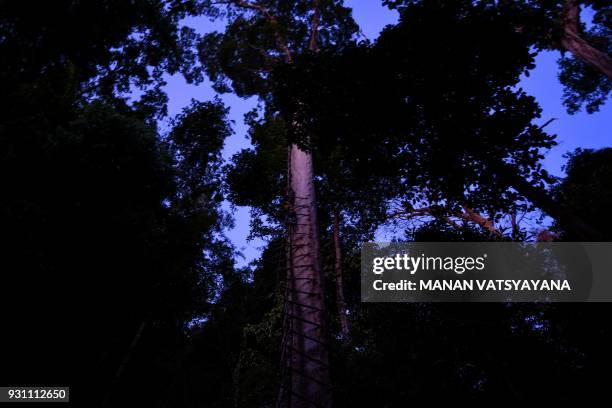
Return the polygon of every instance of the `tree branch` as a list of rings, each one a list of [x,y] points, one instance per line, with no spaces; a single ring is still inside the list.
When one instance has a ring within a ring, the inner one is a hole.
[[[319,52],[317,41],[317,34],[319,25],[320,17],[320,7],[319,0],[313,0],[312,5],[313,3],[313,13],[311,21],[311,32],[309,44],[309,50],[313,52]]]
[[[515,168],[510,165],[504,163],[500,163],[493,169],[502,182],[514,188],[520,194],[540,209],[553,218],[563,223],[569,231],[573,232],[580,239],[586,241],[596,241],[601,239],[602,235],[599,231],[583,221],[583,220],[563,204],[556,201],[551,197],[546,189],[532,185],[529,181],[520,175]]]
[[[267,8],[262,5],[257,3],[253,3],[243,0],[230,0],[226,1],[221,1],[217,4],[233,4],[238,7],[255,11],[262,15],[274,28],[275,37],[277,44],[277,46],[283,55],[284,63],[292,63],[292,55],[285,37],[281,32],[279,28],[279,24],[277,19]]]
[[[554,121],[558,119],[556,118],[551,118],[537,129],[542,130]]]
[[[453,212],[451,215],[458,217],[467,221],[474,222],[494,235],[498,236],[502,236],[502,233],[494,226],[492,221],[484,217],[467,206],[463,204],[464,212]],[[404,217],[407,219],[420,216],[432,216],[434,217],[439,216],[435,213],[444,213],[444,211],[440,211],[440,208],[424,207],[422,208],[408,208],[404,210],[395,212],[389,215],[388,218]],[[461,227],[449,217],[444,217],[445,221],[450,225],[456,228],[460,229]]]
[[[494,226],[492,221],[482,216],[481,214],[477,213],[467,206],[463,204],[464,212],[461,216],[462,218],[473,222],[479,225],[491,233],[497,236],[502,236],[501,232]]]
[[[570,52],[575,56],[588,64],[593,68],[612,79],[612,58],[604,52],[597,49],[592,46],[579,35],[580,9],[578,0],[566,0],[564,5],[562,18],[563,30],[560,40],[562,48]]]

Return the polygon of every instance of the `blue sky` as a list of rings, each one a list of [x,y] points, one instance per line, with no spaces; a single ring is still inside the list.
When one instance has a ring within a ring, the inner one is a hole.
[[[536,67],[529,76],[522,79],[520,85],[528,94],[533,95],[542,107],[542,117],[536,123],[541,124],[552,118],[557,118],[547,128],[547,132],[556,134],[559,145],[547,152],[543,165],[550,173],[561,176],[565,153],[578,147],[589,148],[599,148],[612,145],[612,103],[608,102],[596,113],[590,115],[583,112],[569,116],[562,104],[562,87],[557,78],[557,64],[558,52],[543,52],[536,57]],[[363,34],[370,40],[375,40],[384,27],[397,21],[397,13],[382,6],[380,1],[372,0],[346,0],[345,4],[353,9],[353,16],[359,25]],[[228,159],[235,153],[250,146],[246,136],[247,129],[243,122],[244,114],[257,106],[256,98],[242,99],[230,94],[220,95],[226,105],[230,107],[230,117],[233,121],[234,135],[227,139],[223,154],[224,158]],[[195,86],[186,84],[183,78],[177,75],[168,78],[165,89],[169,98],[169,111],[170,117],[174,116],[190,103],[191,99],[208,100],[214,98],[216,94],[208,82]],[[244,265],[258,257],[262,242],[247,242],[246,238],[249,232],[249,209],[242,207],[231,209],[227,204],[225,208],[232,212],[236,223],[235,228],[227,232],[228,236],[246,258],[237,264]],[[184,21],[186,25],[193,27],[202,33],[216,30],[223,31],[223,23],[219,21],[212,22],[205,18],[191,18]]]

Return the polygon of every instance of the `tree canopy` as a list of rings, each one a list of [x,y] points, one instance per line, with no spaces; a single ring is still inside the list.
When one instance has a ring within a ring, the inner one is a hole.
[[[534,69],[537,54],[544,50],[562,50],[558,66],[567,111],[594,113],[609,101],[612,6],[603,1],[492,1],[384,0],[383,5],[399,12],[399,22],[386,27],[374,42],[364,39],[350,9],[340,0],[100,0],[35,3],[0,1],[0,166],[2,246],[2,307],[7,345],[0,376],[4,384],[70,385],[74,404],[97,406],[147,405],[152,406],[402,406],[412,400],[511,400],[564,399],[604,393],[611,332],[606,305],[508,304],[473,305],[361,303],[360,247],[391,227],[396,241],[449,242],[609,240],[612,226],[606,213],[612,202],[611,148],[568,151],[564,177],[553,177],[544,168],[544,155],[559,142],[549,131],[537,99],[521,88],[521,79]],[[244,117],[251,146],[224,160],[225,142],[235,132],[223,94],[258,98],[259,106]],[[247,206],[251,212],[250,236],[263,239],[260,257],[247,266],[239,266],[240,252],[226,236],[234,224],[233,206]],[[179,74],[190,84],[208,83],[220,95],[210,100],[194,99],[177,115],[168,119],[166,78]],[[221,20],[224,31],[202,34],[184,25],[187,17]]]

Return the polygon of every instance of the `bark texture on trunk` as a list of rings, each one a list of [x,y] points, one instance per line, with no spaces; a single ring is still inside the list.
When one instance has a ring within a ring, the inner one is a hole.
[[[561,46],[578,58],[584,61],[595,69],[612,79],[612,58],[604,52],[597,49],[591,45],[579,35],[579,28],[580,8],[578,0],[566,0],[563,13],[563,31],[560,40]]]
[[[325,303],[323,288],[323,278],[320,265],[318,228],[317,221],[312,154],[301,149],[293,143],[290,147],[289,159],[290,192],[293,202],[294,220],[289,232],[290,267],[288,271],[288,281],[283,358],[283,368],[286,372],[285,379],[279,400],[279,406],[289,406],[293,408],[312,407],[331,407],[331,393]]]
[[[336,300],[341,330],[342,338],[344,342],[348,342],[350,339],[350,335],[346,304],[344,294],[343,272],[342,261],[343,263],[342,252],[342,246],[340,236],[340,220],[341,216],[339,210],[335,209],[333,217],[333,235],[335,255],[334,271],[335,275],[336,291]]]

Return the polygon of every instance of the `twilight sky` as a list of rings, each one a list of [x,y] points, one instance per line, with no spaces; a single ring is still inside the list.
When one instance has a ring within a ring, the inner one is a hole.
[[[557,78],[557,64],[558,52],[543,52],[536,57],[536,67],[529,76],[522,79],[520,86],[529,94],[535,96],[543,110],[542,117],[537,123],[543,123],[552,118],[557,118],[546,128],[547,132],[556,134],[558,145],[547,153],[544,162],[545,168],[554,175],[562,175],[562,165],[566,162],[562,155],[578,147],[589,148],[599,148],[612,145],[612,104],[609,100],[599,111],[590,115],[582,112],[569,116],[562,104],[562,87]],[[385,25],[395,23],[398,17],[396,12],[383,7],[379,0],[345,0],[346,5],[353,8],[353,15],[365,36],[371,40],[375,40]],[[226,105],[230,107],[230,117],[234,122],[233,127],[235,134],[227,139],[223,153],[224,159],[229,159],[233,154],[251,145],[246,138],[246,128],[243,122],[243,115],[257,105],[256,98],[242,99],[230,94],[220,95]],[[165,88],[169,98],[169,114],[172,118],[193,100],[211,100],[216,94],[207,81],[198,86],[188,85],[179,75],[166,78],[168,84]],[[226,234],[246,258],[238,263],[240,267],[259,257],[261,242],[247,242],[246,238],[249,232],[249,208],[241,207],[232,210],[237,226]],[[185,24],[194,28],[202,33],[212,31],[222,31],[224,26],[220,21],[212,22],[205,18],[185,19]],[[586,20],[590,17],[588,11],[583,13]]]

